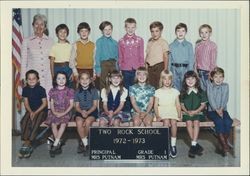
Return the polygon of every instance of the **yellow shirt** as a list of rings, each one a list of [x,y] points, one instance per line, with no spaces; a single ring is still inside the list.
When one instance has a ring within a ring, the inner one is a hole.
[[[169,51],[169,46],[167,42],[167,41],[162,38],[160,38],[156,40],[150,39],[148,42],[146,52],[146,57],[145,61],[151,66],[152,66],[161,62],[163,62],[163,55],[164,53]]]
[[[71,48],[72,48],[70,44],[68,43],[55,43],[52,47],[50,51],[49,57],[50,56],[55,58],[54,62],[56,63],[69,62],[70,57],[71,53]]]
[[[94,57],[95,45],[93,42],[89,41],[87,43],[83,43],[80,39],[79,41],[75,42],[73,46],[72,53],[71,51],[70,63],[69,65],[72,69],[74,73],[74,74],[78,74],[77,69],[75,68],[84,69],[93,69],[94,65]]]

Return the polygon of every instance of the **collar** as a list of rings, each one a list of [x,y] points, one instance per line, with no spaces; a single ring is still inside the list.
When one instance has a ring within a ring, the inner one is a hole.
[[[177,45],[181,45],[186,46],[187,44],[187,40],[185,39],[181,42],[180,43],[178,39],[175,39],[174,44]]]
[[[188,92],[187,93],[188,95],[192,93],[190,92],[194,92],[196,95],[198,93],[198,89],[196,88],[188,88]]]
[[[90,42],[89,38],[85,44],[80,38],[79,40],[78,38],[77,43],[78,41],[85,45],[89,43]]]
[[[102,37],[103,39],[112,40],[112,36],[108,37],[107,38],[104,34]]]
[[[30,38],[30,40],[33,40],[38,38],[39,40],[39,37],[33,34]],[[40,38],[42,39],[44,39],[48,40],[49,38],[47,35],[43,34],[44,35]]]
[[[138,37],[134,34],[131,36],[130,36],[127,34],[125,34],[124,37],[126,39],[130,39],[131,38],[136,39]]]

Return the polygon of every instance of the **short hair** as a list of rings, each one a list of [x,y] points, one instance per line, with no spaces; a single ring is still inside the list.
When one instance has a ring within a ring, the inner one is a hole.
[[[33,18],[32,26],[33,25],[34,27],[35,22],[38,20],[42,20],[44,22],[45,28],[44,32],[42,32],[46,35],[49,35],[49,32],[47,26],[48,21],[47,20],[46,16],[41,14],[36,14]]]
[[[159,86],[159,87],[163,87],[163,79],[165,79],[167,77],[171,79],[172,80],[171,87],[173,84],[173,76],[172,72],[166,69],[167,70],[163,70],[160,75]]]
[[[155,21],[151,23],[150,26],[150,31],[152,28],[156,28],[156,27],[160,29],[160,31],[162,31],[164,27],[162,23],[159,21]]]
[[[201,29],[206,28],[208,28],[210,33],[212,33],[212,27],[211,26],[207,24],[204,24],[200,26],[199,29],[199,34],[201,31]]]
[[[210,74],[212,78],[213,77],[214,77],[215,74],[222,74],[223,78],[224,76],[224,70],[223,69],[219,67],[215,67],[211,72]]]
[[[57,71],[53,78],[53,82],[52,82],[54,89],[57,85],[57,81],[56,83],[57,77],[59,74],[65,75],[66,79],[66,83],[65,86],[68,86],[69,82],[69,79],[66,72],[62,71],[58,71],[58,73]]]
[[[69,34],[69,29],[67,25],[65,24],[60,24],[56,27],[55,31],[57,35],[59,31],[63,29],[65,29],[67,33],[67,37]]]
[[[113,26],[111,22],[107,21],[103,21],[99,26],[99,28],[102,32],[103,31],[105,27],[110,25],[113,30]]]
[[[32,70],[27,71],[25,75],[25,79],[28,80],[28,76],[31,74],[34,74],[37,78],[39,81],[39,74],[36,70],[30,69]]]
[[[125,25],[126,27],[126,23],[135,23],[136,25],[136,20],[133,18],[127,18],[125,21]]]
[[[87,29],[90,33],[91,30],[90,25],[88,23],[84,22],[83,22],[79,24],[77,28],[77,33],[79,33],[81,29]]]
[[[184,28],[187,33],[187,25],[184,23],[180,23],[178,24],[177,24],[175,28],[175,32],[179,29]]]

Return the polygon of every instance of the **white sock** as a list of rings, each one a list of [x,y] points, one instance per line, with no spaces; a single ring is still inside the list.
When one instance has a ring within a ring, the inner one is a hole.
[[[53,146],[57,146],[60,140],[61,139],[56,138],[54,143]]]
[[[192,146],[196,146],[197,142],[198,141],[192,141],[191,144]]]
[[[172,148],[174,146],[176,146],[176,137],[171,137],[171,144]]]
[[[88,145],[88,141],[87,137],[83,138],[82,137],[82,141],[85,147],[86,146]]]

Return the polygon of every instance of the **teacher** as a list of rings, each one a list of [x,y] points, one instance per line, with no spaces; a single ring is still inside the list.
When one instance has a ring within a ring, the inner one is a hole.
[[[36,70],[39,74],[40,80],[40,85],[46,89],[47,96],[48,98],[48,93],[49,91],[52,87],[52,80],[50,68],[49,52],[53,44],[53,40],[52,39],[48,37],[47,23],[47,19],[44,15],[38,14],[33,17],[32,27],[33,25],[33,35],[24,39],[22,44],[21,53],[21,78],[23,82],[25,79],[25,74],[28,70],[32,69]]]

